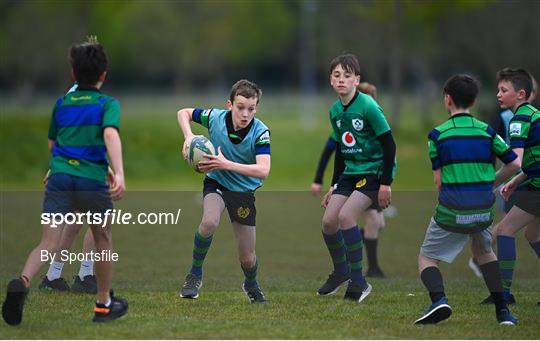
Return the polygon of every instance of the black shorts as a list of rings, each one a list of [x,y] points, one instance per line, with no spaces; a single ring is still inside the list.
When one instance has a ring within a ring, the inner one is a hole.
[[[234,192],[229,190],[220,184],[215,180],[208,177],[205,177],[203,184],[203,197],[211,193],[217,193],[222,197],[225,203],[231,222],[237,222],[240,224],[250,226],[256,226],[256,212],[254,192]]]
[[[369,197],[373,201],[369,209],[375,209],[379,212],[383,210],[378,206],[378,193],[380,185],[378,177],[373,174],[342,174],[338,180],[337,185],[332,194],[336,194],[343,195],[348,197],[356,190]]]
[[[512,195],[510,199],[511,203],[523,210],[537,217],[540,217],[540,190],[536,187],[529,184],[525,184],[518,187]]]

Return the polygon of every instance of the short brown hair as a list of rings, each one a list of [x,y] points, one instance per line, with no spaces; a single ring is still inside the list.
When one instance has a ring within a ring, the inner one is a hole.
[[[360,68],[358,60],[354,54],[343,54],[341,55],[336,57],[331,61],[330,70],[330,75],[338,65],[341,65],[343,69],[349,72],[353,73],[357,76],[361,75],[360,74]]]
[[[511,68],[504,68],[497,73],[497,82],[506,81],[511,83],[515,91],[524,90],[525,92],[525,98],[528,99],[531,93],[533,87],[533,83],[532,78],[530,74],[527,70],[518,68],[517,69]]]
[[[243,79],[236,82],[232,87],[230,93],[230,101],[234,103],[234,98],[237,96],[242,96],[246,98],[257,98],[257,102],[258,104],[262,96],[262,90],[255,83],[248,80]]]

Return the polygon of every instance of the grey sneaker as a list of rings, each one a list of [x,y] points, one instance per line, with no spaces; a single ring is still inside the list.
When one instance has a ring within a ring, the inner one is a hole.
[[[190,273],[186,276],[186,278],[181,290],[180,295],[183,298],[196,299],[199,295],[199,290],[201,289],[202,285],[202,277],[194,275]]]
[[[251,304],[265,304],[268,302],[264,294],[258,285],[254,287],[246,288],[245,283],[241,286],[244,292],[248,298]]]

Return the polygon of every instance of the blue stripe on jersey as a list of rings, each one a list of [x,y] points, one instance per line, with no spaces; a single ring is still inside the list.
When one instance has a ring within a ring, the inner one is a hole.
[[[504,154],[499,157],[501,161],[505,163],[505,164],[509,163],[513,161],[518,157],[516,153],[515,153],[510,149],[504,153]]]
[[[432,170],[436,170],[441,168],[442,167],[440,159],[437,156],[436,158],[432,158],[431,160],[432,166]]]
[[[531,147],[540,144],[540,120],[536,120],[535,122],[531,124],[530,131],[529,129],[528,139],[526,140],[525,147]]]
[[[255,153],[256,155],[271,154],[270,149],[270,145],[261,145],[259,146],[255,146]]]
[[[435,129],[433,129],[428,135],[428,139],[430,139],[434,141],[436,141],[439,136],[440,136],[441,132]]]
[[[106,153],[106,146],[80,146],[76,147],[72,146],[60,146],[56,143],[54,144],[52,156],[62,156],[67,158],[74,159],[85,160],[98,163],[103,163],[107,164]]]
[[[97,125],[102,125],[102,106],[98,104],[93,105],[75,106],[63,106],[58,108],[55,114],[55,118],[58,128],[69,127],[74,126]]]
[[[201,124],[201,114],[203,111],[203,110],[199,108],[195,108],[193,111],[192,116],[192,120],[197,123]]]
[[[524,148],[525,146],[526,141],[524,138],[512,137],[510,142],[510,146],[512,149],[517,148]]]
[[[440,203],[449,208],[456,209],[465,209],[470,210],[475,209],[488,208],[493,205],[495,198],[493,191],[493,185],[490,181],[489,183],[472,183],[450,184],[442,184],[439,199]]]
[[[437,142],[438,148],[438,153],[441,163],[444,165],[455,163],[472,162],[478,163],[485,162],[492,162],[494,157],[491,144],[492,144],[491,138],[481,138],[469,136],[461,136],[459,137],[452,137],[446,138]]]
[[[527,167],[522,169],[525,174],[527,174],[528,178],[540,178],[540,160],[532,164]]]
[[[531,116],[529,115],[516,115],[512,118],[511,123],[514,121],[530,122],[531,120]]]
[[[332,151],[336,150],[338,143],[338,142],[331,138],[329,138],[326,143],[326,149]]]

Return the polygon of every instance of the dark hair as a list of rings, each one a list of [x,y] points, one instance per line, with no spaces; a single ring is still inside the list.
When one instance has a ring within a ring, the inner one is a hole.
[[[341,55],[336,57],[331,61],[330,68],[330,75],[338,65],[341,65],[343,69],[349,72],[353,73],[357,76],[361,75],[360,74],[360,68],[358,60],[355,55],[351,54],[343,54]]]
[[[232,87],[230,93],[230,101],[234,103],[234,98],[237,96],[242,96],[246,98],[257,98],[257,103],[259,102],[262,96],[262,90],[258,86],[258,85],[253,82],[243,79],[236,82]]]
[[[104,47],[100,44],[95,36],[90,36],[86,42],[74,45],[70,49],[69,54],[69,58],[74,74],[76,82],[80,85],[85,86],[94,86],[98,81],[100,76],[107,70],[108,64],[108,59]]]
[[[458,108],[468,108],[472,106],[479,92],[479,82],[471,76],[463,74],[459,74],[461,75],[456,75],[447,80],[444,86],[443,93],[449,95],[454,103]]]
[[[525,92],[525,97],[527,100],[531,93],[533,85],[532,78],[530,74],[527,70],[523,69],[504,68],[497,73],[497,82],[506,81],[511,83],[515,91],[524,90]]]

